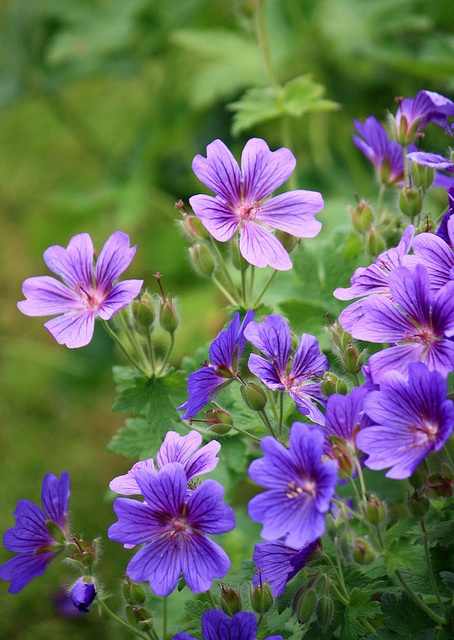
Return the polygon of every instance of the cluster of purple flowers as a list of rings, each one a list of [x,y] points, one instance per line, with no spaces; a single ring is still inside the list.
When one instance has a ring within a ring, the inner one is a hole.
[[[196,452],[201,440],[199,434],[191,433],[182,438],[176,432],[169,432],[157,456],[158,471],[150,461],[134,466],[126,476],[117,478],[110,485],[116,491],[127,494],[135,493],[142,495],[143,501],[129,498],[117,498],[114,503],[114,510],[119,520],[109,528],[108,534],[110,539],[131,547],[144,544],[129,563],[126,572],[131,579],[138,582],[147,581],[156,595],[167,596],[174,590],[181,573],[192,592],[199,593],[209,589],[214,578],[223,578],[231,566],[226,552],[205,535],[223,533],[235,528],[235,519],[232,509],[223,503],[223,488],[215,480],[205,480],[194,489],[188,488],[188,481],[195,476],[213,469],[218,461],[215,455],[220,446],[207,445]]]

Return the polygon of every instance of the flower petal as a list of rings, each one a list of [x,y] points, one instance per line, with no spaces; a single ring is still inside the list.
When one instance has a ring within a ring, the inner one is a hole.
[[[271,232],[252,221],[243,221],[240,237],[240,251],[244,258],[251,264],[262,268],[268,265],[278,270],[288,270],[292,268],[292,263],[287,252],[277,238]]]
[[[115,284],[104,300],[103,300],[98,309],[98,314],[101,319],[108,320],[116,313],[130,304],[135,297],[139,294],[143,284],[143,280],[126,280]]]
[[[94,247],[89,233],[81,233],[72,237],[66,249],[58,245],[51,246],[43,254],[44,260],[46,264],[52,272],[59,276],[70,288],[75,288],[79,285],[84,285],[84,287],[91,288],[93,284],[93,265]]]
[[[211,586],[214,578],[224,578],[231,565],[229,558],[223,549],[218,545],[208,538],[193,530],[190,537],[185,541],[185,545],[180,548],[182,572],[190,590],[194,593],[200,593],[208,590]]]
[[[240,202],[241,194],[241,176],[238,164],[230,151],[227,147],[221,140],[217,139],[207,146],[207,158],[197,154],[192,163],[192,169],[199,180],[217,195],[222,197],[227,202],[234,205],[234,206]]]
[[[47,276],[30,277],[24,281],[22,288],[23,293],[27,299],[17,303],[19,310],[26,315],[31,316],[42,316],[51,315],[76,311],[83,308],[80,299],[77,294],[54,278]]]
[[[93,336],[95,316],[92,310],[83,311],[65,314],[47,321],[44,326],[59,344],[66,344],[68,348],[78,348],[87,345],[91,340]]]
[[[272,153],[264,140],[257,138],[253,138],[248,141],[243,150],[241,160],[242,175],[244,186],[244,199],[250,203],[259,202],[264,198],[270,195],[288,179],[295,169],[296,164],[296,160],[292,152],[286,148],[280,148]]]
[[[229,205],[225,203],[219,198],[206,195],[194,195],[189,200],[190,204],[195,214],[202,222],[205,227],[214,238],[221,242],[225,242],[231,239],[238,227],[240,219]]]
[[[322,223],[314,219],[314,215],[321,211],[324,205],[323,199],[320,193],[312,191],[297,190],[282,194],[270,199],[259,208],[255,219],[272,227],[291,234],[299,238],[303,237],[308,238],[315,237],[321,231]]]
[[[51,473],[46,474],[43,480],[41,499],[44,512],[48,518],[57,524],[63,529],[66,524],[66,517],[68,510],[68,505],[70,493],[69,480],[69,472],[63,471],[60,478]]]
[[[127,575],[133,580],[137,582],[149,581],[151,589],[156,595],[163,596],[167,596],[173,591],[177,584],[181,570],[181,549],[166,537],[154,540],[146,545],[136,553],[129,563],[126,570]]]
[[[101,291],[106,291],[112,286],[114,282],[125,270],[131,262],[136,252],[136,245],[130,248],[130,238],[126,233],[119,231],[115,231],[106,241],[99,255],[96,265],[95,273],[97,289]]]
[[[13,594],[20,592],[32,579],[43,574],[55,554],[54,552],[47,552],[43,553],[30,555],[26,554],[20,554],[12,558],[0,566],[0,579],[7,581],[12,581],[8,591]]]

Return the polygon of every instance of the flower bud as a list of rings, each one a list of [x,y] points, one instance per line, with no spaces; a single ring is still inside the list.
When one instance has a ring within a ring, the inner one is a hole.
[[[132,581],[127,576],[122,586],[123,588],[123,593],[125,600],[134,605],[142,604],[145,602],[146,596],[145,591],[141,585]]]
[[[411,173],[413,182],[416,187],[420,187],[425,190],[430,187],[434,179],[435,171],[433,168],[419,164],[413,161],[411,163]]]
[[[351,457],[344,447],[343,447],[336,444],[332,446],[332,453],[338,464],[339,476],[341,478],[350,478],[355,470],[355,464]]]
[[[351,341],[345,350],[344,357],[344,366],[347,373],[354,375],[358,373],[361,369],[361,367],[364,363],[364,351],[360,352],[359,351],[355,343]]]
[[[202,239],[207,239],[210,237],[210,233],[208,231],[204,226],[201,220],[197,216],[190,214],[183,214],[183,219],[180,223],[182,229],[185,234],[189,239],[198,240]]]
[[[213,410],[207,410],[205,414],[208,425],[209,430],[218,435],[225,435],[232,429],[233,425],[233,417],[229,413],[217,407]]]
[[[314,612],[316,607],[317,601],[317,595],[315,590],[311,588],[305,592],[299,603],[298,608],[296,614],[298,620],[300,624],[306,623],[310,618]]]
[[[341,359],[343,359],[342,356],[344,350],[351,341],[352,337],[350,333],[346,332],[341,326],[338,321],[336,321],[325,327],[325,331],[329,340],[332,351],[336,355]]]
[[[327,534],[330,539],[334,540],[334,539],[340,532],[337,525],[335,520],[331,513],[327,513],[325,517],[325,529]]]
[[[352,220],[352,224],[355,230],[356,231],[361,234],[366,233],[372,225],[374,220],[374,214],[372,209],[370,205],[365,200],[361,200],[355,207],[349,207],[350,212]]]
[[[371,495],[368,500],[365,510],[365,518],[367,522],[376,526],[383,523],[386,519],[387,512],[386,507],[384,501],[378,499],[375,495]]]
[[[271,590],[268,584],[264,583],[263,585],[259,585],[251,591],[251,601],[252,609],[258,613],[263,614],[270,610],[273,604],[274,600]]]
[[[251,410],[259,412],[265,408],[267,402],[267,398],[266,393],[262,387],[257,384],[253,382],[249,382],[246,386],[241,386],[241,393],[244,400],[246,404]]]
[[[339,538],[339,549],[343,557],[347,562],[351,562],[354,540],[354,536],[351,531],[346,530]]]
[[[344,380],[335,374],[331,372],[326,372],[323,377],[321,384],[321,391],[325,396],[329,396],[335,393],[344,395],[348,395],[348,389],[347,385]]]
[[[174,299],[170,299],[166,298],[165,301],[161,300],[160,303],[160,312],[159,319],[161,327],[166,331],[173,334],[178,326],[178,317],[176,312],[175,303]]]
[[[137,324],[141,328],[148,328],[153,325],[155,318],[155,311],[154,302],[150,294],[145,292],[140,300],[133,301],[132,310],[133,316]]]
[[[421,119],[421,117],[417,117],[410,123],[408,123],[407,118],[403,113],[401,113],[399,125],[398,127],[394,116],[390,116],[390,123],[392,131],[398,143],[402,146],[407,146],[414,141]]]
[[[332,621],[334,613],[334,607],[332,599],[326,595],[322,595],[317,604],[316,609],[316,613],[317,621],[323,631],[324,631],[328,628]]]
[[[138,625],[141,620],[139,613],[137,612],[135,606],[134,608],[131,604],[127,604],[125,607],[125,615],[129,623],[135,627]]]
[[[191,261],[196,273],[203,277],[210,277],[214,272],[216,265],[215,259],[209,248],[204,244],[198,243],[189,248],[189,250]]]
[[[366,236],[366,249],[369,255],[373,257],[377,256],[384,251],[386,247],[385,242],[383,238],[377,231],[375,227],[371,227],[368,232]]]
[[[352,557],[357,564],[364,565],[370,564],[374,559],[376,554],[369,542],[361,537],[359,537],[354,540],[353,544]]]
[[[89,608],[96,596],[96,591],[94,582],[92,577],[88,576],[82,576],[75,584],[72,588],[70,596],[72,602],[77,609],[81,612],[87,613],[89,612]]]
[[[242,609],[240,596],[234,589],[221,585],[221,598],[220,602],[222,610],[228,615],[232,616],[238,612]]]
[[[399,195],[399,207],[402,213],[412,219],[422,211],[423,199],[423,193],[421,188],[404,187]]]

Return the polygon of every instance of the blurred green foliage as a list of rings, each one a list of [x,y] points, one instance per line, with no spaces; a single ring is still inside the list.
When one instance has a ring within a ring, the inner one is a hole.
[[[174,202],[198,192],[201,187],[189,168],[193,157],[215,138],[222,138],[236,153],[252,135],[266,138],[272,148],[290,142],[298,161],[297,177],[300,187],[321,190],[327,202],[321,242],[328,242],[334,228],[346,225],[345,203],[352,200],[355,190],[368,197],[376,191],[371,169],[351,143],[352,119],[373,114],[382,119],[396,95],[413,96],[422,87],[454,97],[454,3],[450,0],[272,0],[265,2],[271,64],[285,94],[279,103],[272,94],[255,29],[253,0],[5,0],[0,7],[0,208],[2,313],[0,317],[2,394],[0,530],[12,527],[15,502],[24,496],[38,503],[42,475],[67,469],[72,477],[72,527],[89,539],[103,535],[114,518],[106,491],[110,478],[126,471],[130,464],[104,450],[122,420],[110,411],[114,393],[109,368],[118,361],[108,338],[98,329],[91,345],[76,353],[58,346],[43,329],[41,320],[22,317],[15,306],[25,277],[46,273],[41,254],[50,244],[66,245],[72,234],[88,230],[99,247],[115,228],[128,232],[139,248],[128,277],[143,277],[150,285],[154,271],[162,272],[167,289],[181,297],[182,328],[178,331],[175,360],[193,353],[220,329],[225,319],[220,298],[188,266],[184,240],[176,228]],[[0,584],[0,636],[11,639],[121,638],[123,633],[98,620],[96,614],[69,621],[56,614],[52,598],[60,578],[67,580],[68,571],[57,564],[17,596],[9,596],[6,584]],[[303,312],[317,328],[312,287],[316,280],[304,287],[304,302],[293,299],[308,265],[316,264],[316,243],[300,259],[292,282],[278,276],[272,297],[297,325]],[[101,566],[109,589],[115,591],[129,554],[107,540]],[[232,555],[238,558],[248,546],[239,532],[231,536]],[[323,265],[317,267],[325,299],[331,291],[334,266],[329,264],[329,286],[323,278]],[[10,556],[0,549],[0,562]],[[269,107],[263,118],[263,102]]]

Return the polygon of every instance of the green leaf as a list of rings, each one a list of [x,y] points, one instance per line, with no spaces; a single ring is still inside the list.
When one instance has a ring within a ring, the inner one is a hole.
[[[153,431],[145,418],[137,417],[139,418],[128,418],[125,423],[125,426],[119,429],[107,446],[107,450],[111,452],[129,459],[146,459],[155,455],[165,436],[165,432]]]
[[[423,547],[420,545],[414,545],[412,540],[407,537],[401,537],[403,538],[394,539],[386,550],[385,555],[385,565],[388,573],[391,574],[398,568],[413,569],[418,570],[422,565],[424,561],[423,556]]]
[[[338,109],[340,105],[329,100],[322,99],[326,89],[321,85],[313,82],[309,73],[289,81],[284,87],[282,99],[282,109],[285,114],[296,117],[300,117],[304,114],[310,111],[324,111]]]
[[[413,637],[411,633],[420,632],[429,629],[435,626],[435,622],[412,600],[408,594],[404,591],[400,597],[395,593],[387,592],[382,596],[381,604],[381,608],[384,615],[383,620],[383,624],[389,629],[407,638]]]
[[[361,623],[360,618],[364,618],[368,620],[374,619],[378,615],[379,605],[378,601],[371,601],[372,592],[366,589],[360,589],[355,587],[351,592],[350,596],[349,605],[345,608],[343,621],[341,631],[341,636],[343,640],[355,640],[365,636],[365,626]]]

